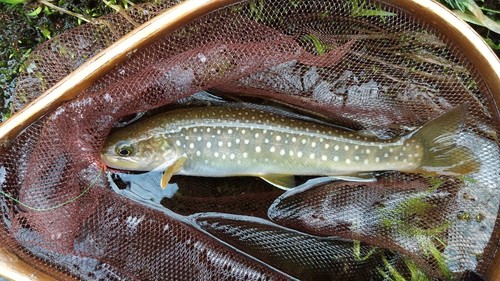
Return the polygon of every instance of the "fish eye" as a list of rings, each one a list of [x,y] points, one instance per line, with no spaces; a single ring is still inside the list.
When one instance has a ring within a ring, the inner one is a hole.
[[[135,151],[133,146],[131,144],[127,143],[120,143],[122,144],[118,144],[115,148],[115,152],[120,156],[125,157],[131,156],[133,155]]]

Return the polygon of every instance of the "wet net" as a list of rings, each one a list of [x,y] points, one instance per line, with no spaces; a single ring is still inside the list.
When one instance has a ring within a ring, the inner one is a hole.
[[[199,18],[137,52],[78,95],[24,130],[0,155],[0,238],[5,247],[35,267],[60,279],[109,280],[278,280],[295,278],[307,280],[462,280],[469,271],[485,274],[498,247],[498,227],[500,154],[497,140],[498,118],[491,93],[463,55],[443,35],[402,9],[376,1],[257,0],[238,3]],[[170,106],[190,106],[186,98],[202,90],[231,99],[283,108],[355,130],[368,130],[383,139],[401,135],[466,102],[469,107],[466,120],[455,142],[470,150],[479,165],[471,173],[461,176],[431,176],[393,172],[379,172],[376,182],[313,181],[285,193],[256,178],[221,178],[173,177],[177,188],[169,194],[150,182],[159,178],[104,170],[99,152],[109,132],[136,114]],[[132,7],[127,13],[107,16],[72,30],[40,46],[26,63],[26,72],[18,79],[14,107],[19,109],[110,44],[177,1],[159,1]]]

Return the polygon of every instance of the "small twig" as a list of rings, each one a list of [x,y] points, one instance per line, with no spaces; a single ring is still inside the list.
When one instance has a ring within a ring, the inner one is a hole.
[[[57,6],[53,4],[48,1],[44,0],[37,0],[38,2],[39,3],[58,11],[62,13],[70,15],[78,18],[86,22],[90,22],[93,20],[87,18],[83,15],[78,13],[73,12]]]

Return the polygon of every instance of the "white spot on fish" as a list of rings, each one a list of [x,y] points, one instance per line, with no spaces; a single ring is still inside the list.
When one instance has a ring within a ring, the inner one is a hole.
[[[260,134],[259,136],[259,133],[256,133],[255,136],[255,138],[259,138]]]
[[[223,146],[223,142],[221,141],[219,141],[218,144],[219,147],[222,147]]]
[[[294,153],[291,149],[289,152],[289,156],[293,156],[294,154]]]
[[[189,136],[185,136],[185,140],[189,140]]]
[[[365,159],[364,162],[364,164],[369,164],[369,160],[367,159]]]
[[[190,143],[189,146],[189,148],[193,149],[194,147],[194,143]]]
[[[327,156],[326,155],[322,155],[321,159],[324,161],[328,160],[327,159]]]
[[[197,138],[197,141],[201,141],[202,139],[201,135],[200,137],[199,135]]]
[[[282,139],[280,135],[278,135],[275,137],[277,141],[281,141],[281,139]]]
[[[365,152],[366,154],[370,154],[371,152],[371,150],[370,149],[366,149]]]
[[[275,148],[276,147],[272,146],[271,145],[270,152],[274,153],[275,152]]]
[[[237,144],[241,143],[240,142],[240,139],[236,139],[235,142]]]
[[[235,154],[233,153],[231,153],[229,157],[231,160],[235,159]]]
[[[221,130],[219,128],[216,133],[219,135],[221,134]]]
[[[233,132],[233,130],[232,129],[228,129],[227,133],[230,134],[234,133]]]
[[[309,155],[310,160],[311,159],[314,159],[315,158],[315,154],[313,153]]]
[[[261,147],[260,146],[256,146],[255,149],[255,150],[257,153],[261,152]]]
[[[327,149],[331,146],[327,143],[327,144],[324,145],[324,148]]]
[[[217,157],[215,158],[219,157],[219,153],[218,152],[214,152],[214,157]]]
[[[395,160],[399,160],[399,156],[395,156],[394,158]]]
[[[351,160],[350,159],[346,159],[345,162],[346,164],[350,164],[351,162]]]
[[[229,147],[233,146],[232,145],[232,142],[228,142],[227,145]]]
[[[339,157],[338,156],[334,156],[333,160],[336,162],[340,161],[339,160]]]
[[[283,149],[280,150],[280,155],[284,156],[286,153],[287,152]]]
[[[209,128],[206,129],[207,133],[208,133],[212,130]]]
[[[393,147],[392,149],[391,147],[389,150],[390,153],[393,153],[394,151]]]
[[[292,142],[294,142],[294,144],[297,140],[297,138],[296,137],[292,137]]]
[[[226,159],[226,155],[224,153],[221,158],[224,160]]]
[[[181,146],[181,142],[178,140],[177,139],[175,143],[177,146]]]
[[[345,145],[344,148],[345,151],[348,151],[349,150],[349,146],[347,145]]]
[[[207,148],[211,148],[212,145],[211,142],[207,142],[206,144]]]
[[[245,144],[249,144],[249,140],[247,139],[245,139],[244,142]]]
[[[381,151],[383,149],[383,145],[378,145],[378,147]]]
[[[386,158],[389,156],[388,153],[384,153],[383,157],[384,156]]]
[[[376,163],[379,163],[380,162],[380,158],[378,157],[376,157],[375,160]]]
[[[360,157],[357,155],[355,155],[354,158],[354,160],[359,161]]]
[[[416,144],[418,145],[415,145],[415,148],[418,149],[420,148],[420,145]]]
[[[244,130],[243,128],[241,131],[241,134],[245,134],[246,132],[245,128]]]
[[[201,151],[197,150],[199,151],[196,151],[196,156],[201,156]]]
[[[355,150],[359,149],[359,147],[360,146],[356,145],[354,147]]]
[[[302,139],[301,143],[302,141],[302,144],[306,144],[307,142],[307,140],[306,139]]]
[[[269,139],[267,138],[265,138],[264,141],[264,143],[269,143]]]
[[[311,145],[311,147],[314,147],[312,148],[316,147],[316,142],[312,142]]]
[[[246,152],[243,153],[243,158],[248,158],[248,153]]]
[[[300,150],[297,154],[298,157],[301,158],[303,154]]]
[[[335,145],[334,148],[335,151],[338,151],[339,149],[339,145]]]

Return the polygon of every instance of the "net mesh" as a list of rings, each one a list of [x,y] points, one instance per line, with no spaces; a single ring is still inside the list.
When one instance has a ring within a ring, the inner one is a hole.
[[[0,155],[1,220],[0,236],[7,248],[36,267],[61,279],[112,280],[272,280],[288,279],[391,280],[398,275],[409,280],[425,275],[430,279],[462,279],[468,271],[485,273],[498,246],[499,171],[500,161],[497,137],[498,119],[491,93],[466,59],[445,36],[404,10],[377,1],[315,1],[256,0],[242,2],[206,15],[136,52],[72,100],[64,104],[23,131]],[[373,183],[335,182],[304,185],[285,194],[256,179],[222,179],[178,178],[179,191],[173,196],[164,196],[153,188],[138,196],[129,183],[103,170],[100,155],[101,148],[109,132],[118,122],[131,115],[176,103],[202,89],[253,102],[285,106],[329,122],[355,129],[369,130],[384,139],[400,135],[461,104],[468,103],[469,109],[466,122],[456,141],[470,150],[480,165],[477,170],[462,177],[412,175],[393,172],[381,173]],[[26,71],[18,80],[14,105],[18,110],[88,59],[142,23],[179,1],[158,1],[135,6],[125,14],[110,15],[70,31],[40,46],[27,62]]]

